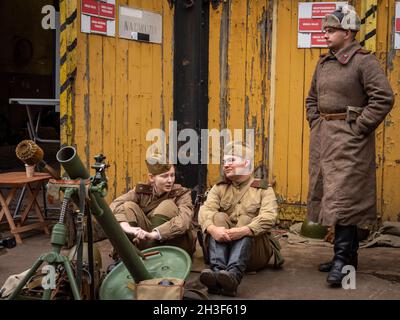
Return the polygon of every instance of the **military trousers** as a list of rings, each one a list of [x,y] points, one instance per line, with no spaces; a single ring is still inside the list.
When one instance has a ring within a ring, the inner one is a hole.
[[[270,260],[273,255],[273,249],[270,242],[269,235],[266,233],[259,236],[254,237],[249,262],[248,260],[246,271],[256,271],[261,269],[267,266]],[[228,229],[235,227],[242,227],[248,225],[250,221],[250,217],[244,216],[246,215],[241,215],[239,220],[236,225],[232,223],[229,217],[225,212],[219,212],[214,215],[213,220],[213,224],[218,227],[224,227]],[[207,234],[205,244],[208,250],[209,235]]]

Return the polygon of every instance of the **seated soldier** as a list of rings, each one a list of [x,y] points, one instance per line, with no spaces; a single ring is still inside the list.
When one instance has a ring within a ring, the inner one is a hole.
[[[193,224],[193,208],[190,189],[185,188],[178,184],[174,184],[175,180],[175,171],[174,166],[167,164],[162,164],[160,155],[154,155],[146,161],[148,172],[149,182],[146,184],[137,184],[134,189],[116,199],[111,203],[110,207],[125,233],[130,237],[140,250],[151,247],[161,245],[170,245],[179,247],[185,250],[191,257],[194,252],[196,239]]]
[[[240,142],[235,142],[228,143],[224,151],[223,167],[224,177],[214,185],[208,194],[207,199],[199,211],[199,222],[205,235],[205,244],[208,249],[210,268],[202,271],[200,277],[201,283],[208,287],[208,292],[211,293],[235,296],[245,270],[252,271],[259,270],[267,265],[271,257],[275,252],[275,265],[279,266],[284,262],[279,253],[280,245],[270,236],[270,230],[274,226],[277,215],[277,201],[273,190],[266,181],[253,178],[252,151]]]

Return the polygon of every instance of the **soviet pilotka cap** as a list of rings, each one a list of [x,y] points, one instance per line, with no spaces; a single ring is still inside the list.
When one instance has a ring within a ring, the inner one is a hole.
[[[224,155],[232,155],[248,159],[252,159],[254,153],[249,146],[245,142],[236,140],[237,141],[232,141],[227,144],[226,145],[224,149]]]
[[[344,5],[332,13],[325,16],[322,21],[322,30],[329,27],[339,29],[356,31],[360,30],[361,21],[353,6],[349,5]]]
[[[146,163],[148,170],[148,172],[154,175],[158,175],[167,172],[171,169],[172,165],[166,162],[165,157],[164,159],[160,153],[153,153],[152,155],[146,158]]]

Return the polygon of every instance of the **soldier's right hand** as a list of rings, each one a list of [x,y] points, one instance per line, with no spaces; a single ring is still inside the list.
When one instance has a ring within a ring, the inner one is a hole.
[[[138,234],[142,229],[139,227],[133,227],[127,222],[121,222],[120,225],[124,232],[128,234],[134,235],[136,237]]]
[[[226,227],[219,227],[212,225],[211,225],[207,228],[207,232],[218,242],[229,242],[232,240],[227,232],[228,229],[224,228]]]

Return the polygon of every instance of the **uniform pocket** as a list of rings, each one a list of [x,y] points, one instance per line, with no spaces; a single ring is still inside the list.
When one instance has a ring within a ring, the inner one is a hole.
[[[355,122],[352,122],[348,123],[348,124],[350,128],[350,130],[353,134],[354,135],[360,137],[364,136],[363,135],[360,131],[359,128]]]

